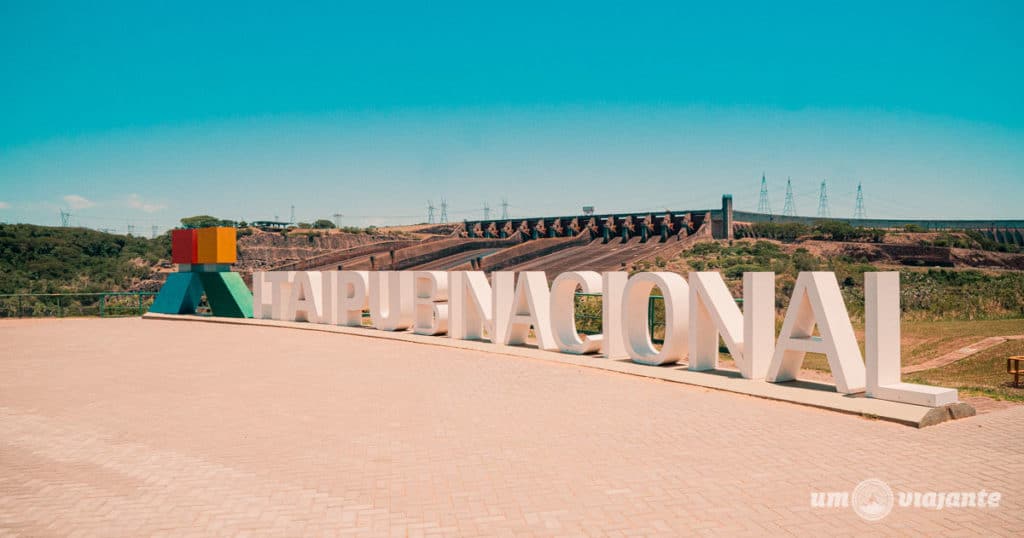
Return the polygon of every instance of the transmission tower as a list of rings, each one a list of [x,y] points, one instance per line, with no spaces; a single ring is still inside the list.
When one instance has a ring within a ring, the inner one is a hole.
[[[795,206],[793,194],[791,184],[791,179],[787,178],[786,194],[783,212],[783,215],[790,216],[796,216]]]
[[[765,174],[763,173],[762,177],[759,201],[758,209],[757,212],[763,214],[772,214],[769,201]]]
[[[157,237],[158,233],[158,229],[157,225],[153,225],[151,228],[151,234],[152,234],[151,238],[155,239]]]
[[[826,180],[822,180],[820,188],[819,203],[817,214],[818,217],[826,218],[830,218],[829,200],[828,197]]]
[[[336,228],[341,228],[341,224],[342,220],[341,220],[344,215],[339,212],[335,213],[331,216],[335,219],[335,224]]]
[[[862,184],[859,182],[857,187],[856,202],[854,213],[854,219],[866,219],[866,213],[864,203],[862,188]]]
[[[291,224],[295,224],[295,206],[291,205],[290,219],[289,223]]]
[[[489,220],[490,210],[489,204],[486,201],[483,206],[484,217],[484,221]]]
[[[134,231],[135,227],[133,224],[129,223],[128,225],[127,223],[127,235],[134,235]]]
[[[448,212],[447,214],[448,204],[446,198],[441,198],[441,208],[440,221],[443,225],[448,223]]]
[[[502,220],[506,220],[509,218],[508,209],[509,205],[507,197],[502,197],[502,214],[501,216]]]
[[[427,220],[428,224],[435,224],[435,214],[436,208],[432,201],[428,200],[428,218]]]
[[[69,225],[69,219],[71,215],[70,212],[64,211],[65,210],[60,210],[61,226],[64,227],[68,227]]]

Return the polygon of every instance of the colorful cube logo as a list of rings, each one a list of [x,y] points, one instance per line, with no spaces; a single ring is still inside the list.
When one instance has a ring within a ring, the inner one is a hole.
[[[234,228],[226,227],[212,227],[208,228],[172,230],[172,263],[185,264],[232,264],[237,262],[236,247],[236,233]]]
[[[237,262],[236,245],[236,229],[228,227],[211,227],[210,228],[172,230],[172,263],[179,264],[179,272],[169,275],[150,309],[151,312],[169,314],[193,314],[205,295],[213,315],[228,317],[252,317],[252,296],[240,275],[230,270],[229,265]]]

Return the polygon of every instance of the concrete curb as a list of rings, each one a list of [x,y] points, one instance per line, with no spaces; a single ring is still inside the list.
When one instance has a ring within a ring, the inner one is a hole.
[[[921,428],[947,421],[976,415],[974,408],[962,402],[942,407],[932,408],[904,403],[867,398],[862,394],[846,395],[835,393],[834,386],[806,381],[771,383],[741,378],[738,372],[726,370],[707,372],[694,372],[678,365],[664,366],[649,366],[622,360],[612,360],[586,355],[573,355],[524,347],[495,345],[485,341],[466,341],[434,336],[419,335],[409,332],[390,332],[369,328],[257,319],[147,313],[142,318],[152,320],[188,321],[307,330],[415,343],[556,362],[582,367],[592,368],[786,402],[898,423]]]

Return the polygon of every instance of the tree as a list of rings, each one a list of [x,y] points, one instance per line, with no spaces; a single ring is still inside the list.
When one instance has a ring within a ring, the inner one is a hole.
[[[337,226],[330,220],[326,219],[318,219],[313,223],[312,227],[315,229],[333,229]]]
[[[209,215],[200,215],[198,216],[186,217],[179,220],[184,228],[200,228],[226,225],[225,223],[230,221],[225,221]]]

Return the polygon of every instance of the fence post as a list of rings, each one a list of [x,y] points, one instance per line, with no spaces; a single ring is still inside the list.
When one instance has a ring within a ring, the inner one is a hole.
[[[22,318],[22,309],[23,311],[22,302],[22,296],[18,294],[18,309],[16,317],[20,318],[21,316]]]
[[[105,310],[106,294],[101,295],[100,312],[100,318],[105,317]]]
[[[138,315],[140,316],[143,314],[142,309],[142,294],[138,292],[137,296],[138,304]]]
[[[653,341],[654,338],[654,301],[653,297],[648,297],[648,329],[650,337]]]
[[[59,294],[57,297],[57,306],[58,318],[63,317],[62,314],[62,310],[61,297]]]

